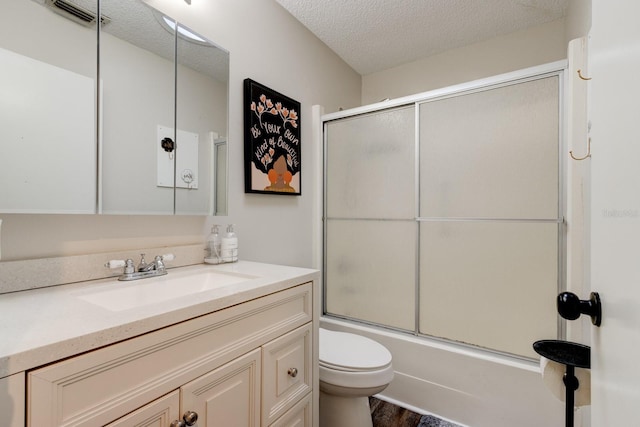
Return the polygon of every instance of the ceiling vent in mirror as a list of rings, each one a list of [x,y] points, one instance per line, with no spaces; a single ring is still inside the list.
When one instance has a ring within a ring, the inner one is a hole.
[[[97,14],[89,9],[78,4],[73,3],[68,0],[46,0],[45,3],[49,7],[55,12],[75,22],[88,27],[95,25]],[[100,19],[103,26],[107,24],[112,20],[103,14]]]

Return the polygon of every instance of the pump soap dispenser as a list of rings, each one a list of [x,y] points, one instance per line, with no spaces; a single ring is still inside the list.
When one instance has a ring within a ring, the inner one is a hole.
[[[221,246],[221,253],[223,262],[236,262],[238,259],[238,240],[236,235],[234,231],[234,225],[230,224],[227,228],[227,232],[222,239]]]
[[[205,251],[207,251],[203,262],[210,264],[219,264],[223,262],[221,258],[221,239],[218,232],[218,225],[214,225],[211,230],[211,232],[207,239]]]

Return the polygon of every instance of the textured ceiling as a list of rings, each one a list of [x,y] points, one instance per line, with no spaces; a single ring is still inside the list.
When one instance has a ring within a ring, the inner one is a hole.
[[[556,20],[564,17],[569,0],[275,0],[334,51],[358,73],[365,75],[430,56],[446,50],[468,45],[527,28]]]

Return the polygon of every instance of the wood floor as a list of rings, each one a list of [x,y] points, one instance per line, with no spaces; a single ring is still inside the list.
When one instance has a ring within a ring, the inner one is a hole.
[[[430,415],[421,415],[406,409],[378,399],[370,397],[370,403],[372,415],[373,427],[460,427],[456,425],[445,421]]]

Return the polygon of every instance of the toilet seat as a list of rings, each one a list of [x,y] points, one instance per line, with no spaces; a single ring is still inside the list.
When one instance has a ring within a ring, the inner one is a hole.
[[[336,332],[320,328],[319,333],[320,348],[319,363],[321,390],[323,387],[323,383],[335,386],[359,389],[366,389],[383,388],[391,382],[394,374],[391,353],[382,345],[368,338],[350,333]]]
[[[377,342],[366,337],[349,333],[326,330],[320,327],[319,332],[319,359],[320,365],[328,368],[346,372],[364,372],[380,370],[386,368],[391,364],[392,358],[391,353],[382,345]]]

